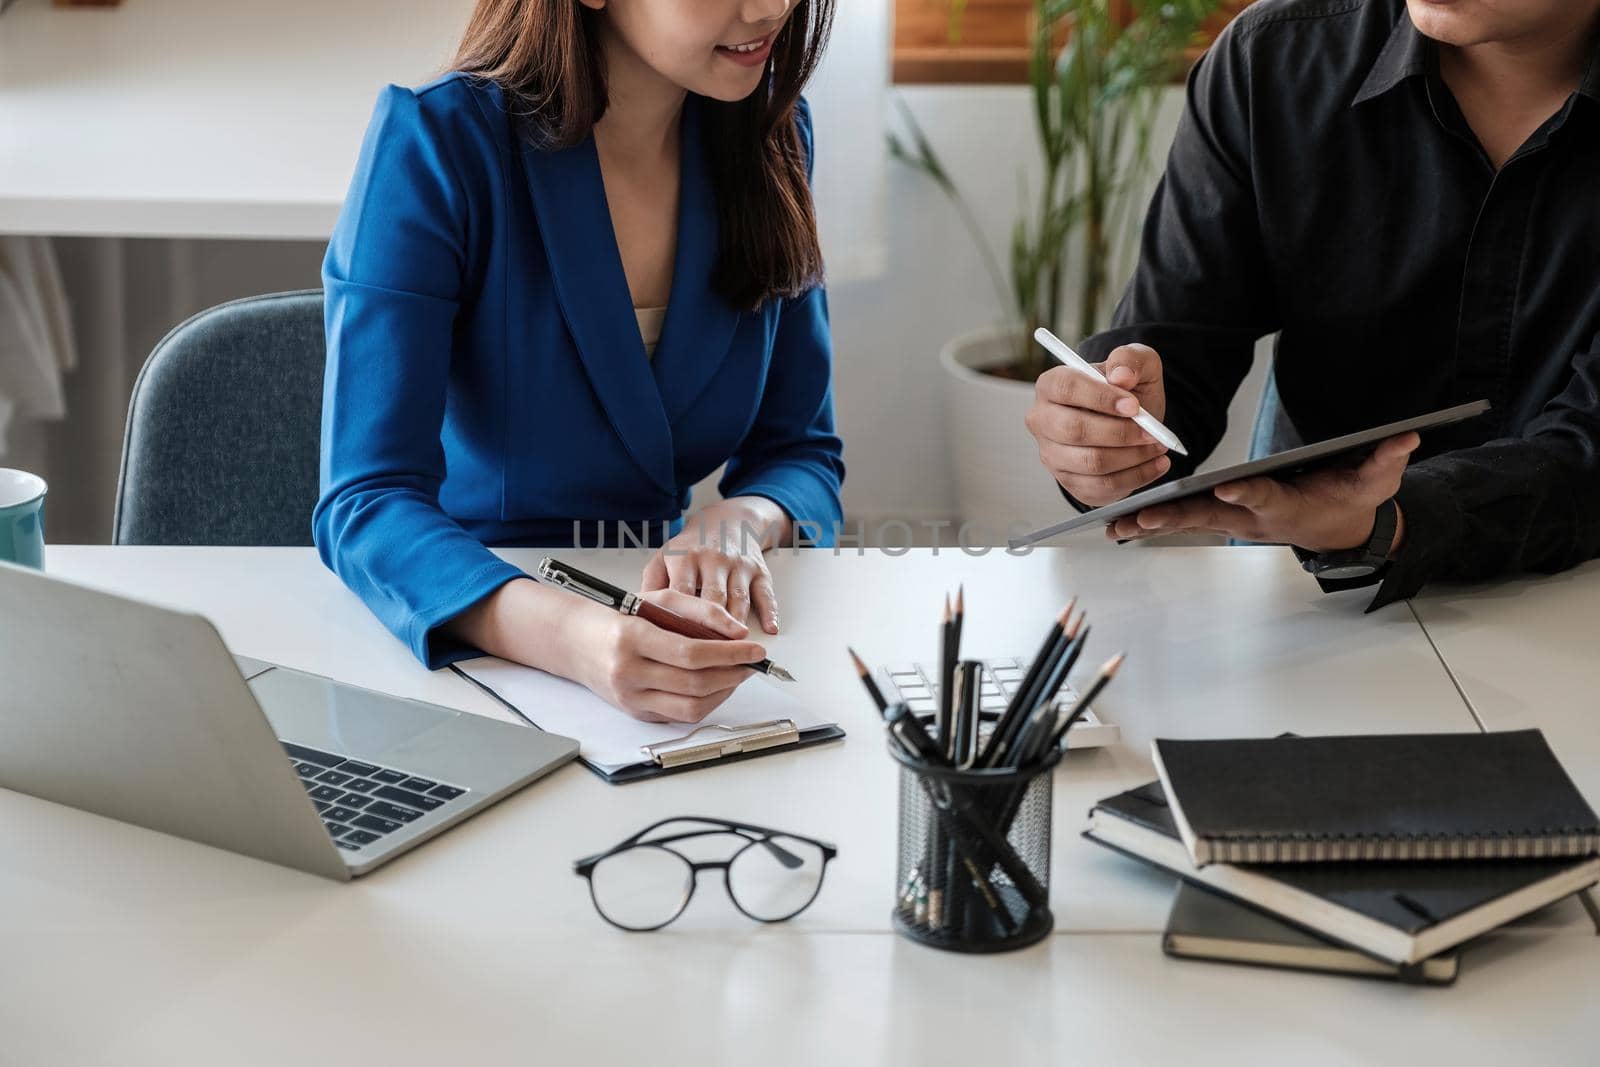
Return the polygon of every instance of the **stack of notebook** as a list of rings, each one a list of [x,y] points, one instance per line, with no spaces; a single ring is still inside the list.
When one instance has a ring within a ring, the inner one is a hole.
[[[1186,883],[1169,921],[1165,947],[1170,954],[1380,975],[1423,983],[1452,980],[1456,946],[1600,881],[1600,820],[1576,789],[1538,730],[1506,733],[1153,742],[1153,756],[1161,779],[1105,800],[1091,810],[1088,839],[1181,875]]]

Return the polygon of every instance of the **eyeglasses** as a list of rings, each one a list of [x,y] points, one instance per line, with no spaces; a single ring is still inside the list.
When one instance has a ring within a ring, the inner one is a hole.
[[[690,903],[701,870],[722,870],[727,894],[741,913],[761,923],[786,921],[806,909],[817,897],[828,862],[837,856],[837,847],[813,839],[757,826],[707,817],[679,817],[659,821],[606,851],[574,862],[575,873],[587,880],[595,908],[608,923],[628,931],[642,932],[660,929],[678,918]],[[683,842],[729,836],[741,844],[727,860],[695,861],[670,846]]]

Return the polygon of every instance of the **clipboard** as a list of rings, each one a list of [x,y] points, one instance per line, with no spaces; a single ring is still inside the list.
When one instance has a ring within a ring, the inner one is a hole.
[[[798,726],[793,718],[767,719],[745,723],[700,725],[638,747],[639,762],[618,765],[601,763],[584,756],[581,737],[578,761],[607,783],[624,784],[808,747],[845,738],[845,731],[836,724]],[[450,664],[451,669],[535,729],[545,729],[525,709],[459,664]],[[595,711],[608,716],[624,715],[584,689],[587,700],[604,706]],[[562,679],[552,679],[552,684],[583,689]],[[757,678],[744,685],[764,684]]]
[[[1421,432],[1473,418],[1489,410],[1489,401],[1480,400],[1309,445],[1207,473],[1192,475],[1133,494],[1120,501],[1083,512],[1054,525],[1008,540],[1012,551],[1067,533],[1100,526],[1148,507],[1203,493],[1229,482],[1267,475],[1287,477],[1327,464],[1343,456],[1371,451],[1381,440],[1408,432]]]

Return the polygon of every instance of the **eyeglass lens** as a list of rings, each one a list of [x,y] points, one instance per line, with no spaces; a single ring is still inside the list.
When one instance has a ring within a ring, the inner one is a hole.
[[[608,856],[593,868],[590,879],[591,895],[598,910],[612,923],[630,930],[652,930],[671,922],[685,907],[693,887],[693,869],[682,856],[663,848],[645,844]]]
[[[825,856],[816,844],[776,833],[769,842],[777,848],[768,848],[764,842],[753,843],[740,850],[728,867],[727,884],[735,903],[745,914],[762,921],[779,921],[790,918],[802,911],[815,899],[823,879]]]

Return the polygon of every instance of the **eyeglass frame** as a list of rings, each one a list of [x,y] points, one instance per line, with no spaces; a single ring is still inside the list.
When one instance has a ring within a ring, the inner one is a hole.
[[[678,816],[659,820],[605,851],[574,861],[574,873],[587,882],[592,903],[597,912],[608,924],[627,932],[652,932],[670,925],[686,911],[698,885],[698,876],[702,870],[723,870],[725,893],[737,910],[751,920],[765,924],[789,921],[809,908],[819,894],[829,863],[839,855],[837,846],[804,835],[715,817],[697,816]],[[677,910],[660,924],[647,927],[626,926],[608,916],[596,897],[592,875],[595,868],[607,858],[639,847],[656,847],[682,860],[690,870],[689,885]],[[787,915],[776,918],[765,918],[751,914],[739,901],[731,887],[731,865],[752,846],[763,845],[776,856],[781,864],[792,869],[803,864],[803,860],[772,840],[773,835],[787,837],[818,847],[823,857],[816,888],[804,904]],[[724,861],[696,861],[663,845],[678,841],[728,832],[747,841]],[[641,839],[663,826],[678,822],[699,823],[715,828],[676,834],[652,842]],[[793,864],[785,861],[784,854],[794,860]]]

